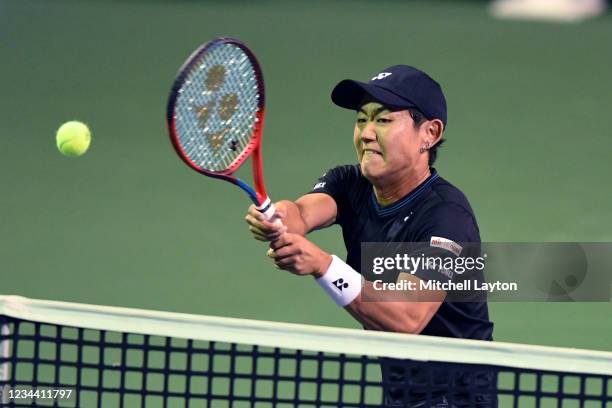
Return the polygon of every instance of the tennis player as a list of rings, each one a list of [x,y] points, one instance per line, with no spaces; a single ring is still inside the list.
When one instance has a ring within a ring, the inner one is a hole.
[[[309,193],[294,201],[280,201],[275,204],[283,225],[267,222],[252,205],[245,218],[255,239],[271,242],[268,253],[277,267],[299,275],[311,275],[339,306],[343,307],[367,329],[483,340],[492,340],[493,323],[489,320],[486,299],[471,302],[454,302],[449,300],[447,290],[422,288],[420,282],[438,278],[443,281],[453,275],[453,271],[435,271],[425,268],[392,274],[391,281],[412,282],[412,290],[402,291],[402,298],[394,297],[381,302],[366,300],[380,298],[380,287],[373,281],[370,271],[361,271],[362,242],[392,242],[421,243],[451,257],[464,256],[462,243],[480,243],[479,230],[474,213],[464,194],[438,174],[433,167],[447,124],[446,101],[440,85],[427,74],[413,67],[398,64],[379,72],[367,83],[344,79],[334,87],[331,98],[336,105],[357,112],[353,140],[359,164],[335,167],[324,174]],[[426,402],[423,394],[406,397],[402,383],[420,380],[417,375],[410,379],[397,360],[384,360],[383,375],[387,384],[397,382],[397,387],[386,386],[385,395],[388,406],[441,407],[466,406],[494,406],[486,398],[477,405],[462,400],[462,395],[454,394],[450,404],[444,391],[435,395]],[[310,231],[340,224],[347,251],[346,262],[320,248],[305,237]]]

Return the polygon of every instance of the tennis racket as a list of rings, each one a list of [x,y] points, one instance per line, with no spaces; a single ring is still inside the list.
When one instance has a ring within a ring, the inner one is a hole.
[[[245,191],[266,220],[273,219],[275,209],[265,190],[261,152],[265,107],[265,95],[262,71],[252,51],[240,41],[232,38],[218,38],[198,48],[181,67],[171,89],[167,107],[167,123],[171,141],[180,158],[191,168],[204,175],[230,182]],[[255,189],[232,174],[251,156],[253,176]]]

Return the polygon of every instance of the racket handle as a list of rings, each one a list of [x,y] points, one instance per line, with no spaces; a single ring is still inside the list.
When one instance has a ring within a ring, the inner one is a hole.
[[[273,223],[282,225],[282,221],[277,217],[275,217],[276,209],[274,205],[268,197],[260,206],[256,206],[256,209],[261,212],[265,220],[275,222]]]

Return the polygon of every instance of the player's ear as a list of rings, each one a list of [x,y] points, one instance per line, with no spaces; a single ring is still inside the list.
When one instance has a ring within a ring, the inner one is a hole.
[[[444,129],[444,125],[442,121],[438,119],[435,119],[428,121],[424,124],[426,133],[426,141],[428,145],[432,146],[438,143],[442,137]]]

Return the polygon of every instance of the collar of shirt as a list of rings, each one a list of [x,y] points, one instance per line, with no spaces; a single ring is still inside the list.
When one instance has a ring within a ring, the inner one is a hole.
[[[376,213],[380,216],[384,216],[392,214],[398,210],[413,202],[415,200],[426,191],[426,190],[439,176],[436,169],[432,168],[430,176],[417,187],[400,200],[388,206],[381,207],[377,200],[373,190],[372,189],[371,197]]]

